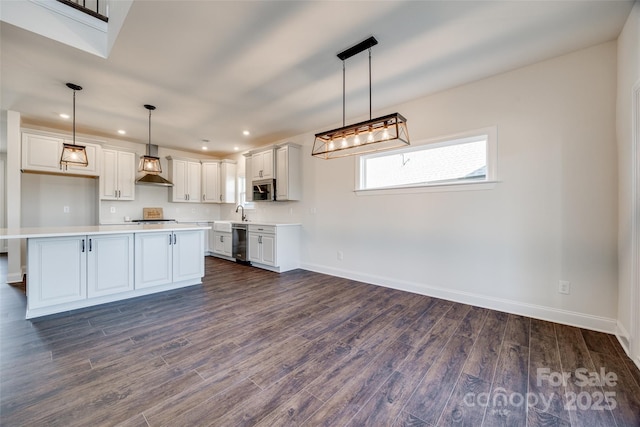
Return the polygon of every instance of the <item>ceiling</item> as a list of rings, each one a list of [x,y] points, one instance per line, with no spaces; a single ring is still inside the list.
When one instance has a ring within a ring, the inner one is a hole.
[[[299,134],[342,125],[342,64],[335,54],[373,35],[380,43],[372,49],[373,115],[395,112],[394,105],[512,69],[617,38],[631,10],[634,1],[180,1],[135,0],[108,58],[102,58],[7,24],[0,23],[1,75],[1,109],[19,111],[25,122],[70,129],[70,124],[57,117],[62,112],[71,113],[72,93],[64,84],[72,81],[85,89],[77,94],[77,125],[79,131],[144,143],[148,141],[148,112],[142,104],[154,104],[157,108],[152,115],[152,144],[198,152],[204,144],[212,155],[229,155],[237,147],[242,151]],[[348,124],[369,114],[367,54],[363,53],[346,60],[346,115]],[[125,137],[115,134],[120,128],[128,131]],[[419,117],[407,117],[409,124]],[[245,129],[252,133],[243,137]]]

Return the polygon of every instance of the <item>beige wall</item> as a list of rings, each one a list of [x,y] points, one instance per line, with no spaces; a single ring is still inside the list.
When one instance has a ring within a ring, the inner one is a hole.
[[[303,145],[303,202],[276,204],[258,204],[258,210],[248,214],[255,219],[298,220],[303,223],[303,266],[309,269],[491,307],[613,332],[617,315],[617,167],[615,131],[616,42],[609,42],[430,96],[377,113],[399,112],[406,116],[413,142],[493,125],[498,127],[498,173],[500,181],[493,190],[366,196],[354,195],[354,158],[327,161],[311,158],[312,132],[288,140]],[[571,295],[557,293],[559,279],[572,281]],[[342,261],[337,260],[337,250],[345,254]]]

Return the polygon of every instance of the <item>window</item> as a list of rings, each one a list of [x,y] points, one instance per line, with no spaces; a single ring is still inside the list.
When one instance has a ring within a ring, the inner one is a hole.
[[[357,190],[375,190],[462,185],[494,182],[496,178],[496,128],[493,127],[453,136],[422,142],[406,148],[364,155],[360,156],[357,161],[358,171]]]

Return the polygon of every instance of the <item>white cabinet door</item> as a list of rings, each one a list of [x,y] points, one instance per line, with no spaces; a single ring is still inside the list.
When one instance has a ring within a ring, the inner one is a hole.
[[[276,235],[265,234],[261,236],[262,263],[273,266],[277,266],[276,259]]]
[[[219,178],[220,174],[219,167],[220,166],[219,162],[203,162],[201,166],[202,176],[202,202],[209,203],[218,203],[220,200],[220,185]]]
[[[251,233],[251,231],[248,235],[248,260],[254,262],[260,263],[262,258],[261,254],[260,235],[256,233]]]
[[[87,253],[87,295],[90,298],[134,290],[134,269],[133,260],[134,234],[115,234],[113,235],[104,235],[88,236]]]
[[[187,168],[187,163],[186,161],[174,159],[170,161],[169,180],[173,183],[172,192],[172,202],[186,202],[188,195]]]
[[[103,200],[116,200],[118,197],[118,160],[117,151],[108,149],[103,149],[103,164],[102,173],[100,177],[100,198]]]
[[[245,155],[245,175],[244,179],[245,185],[245,197],[244,202],[253,202],[253,196],[252,173],[253,173],[252,166],[252,156],[249,155]],[[238,201],[242,204],[242,199]]]
[[[201,166],[199,162],[172,158],[174,159],[169,159],[169,180],[173,182],[172,193],[172,202],[188,202],[199,203],[201,200]]]
[[[27,275],[28,279],[27,294],[28,309],[32,309],[82,300],[87,298],[86,285],[87,259],[86,254],[87,242],[85,237],[54,237],[28,240],[28,264]]]
[[[135,288],[137,289],[166,284],[172,282],[172,264],[173,234],[169,232],[160,232],[156,233],[135,233]]]
[[[135,200],[136,157],[135,153],[129,152],[117,151],[117,167],[118,197],[119,200]]]
[[[203,230],[192,230],[188,231],[175,231],[173,241],[173,282],[191,279],[198,279],[204,277],[204,234]]]
[[[260,152],[252,154],[252,180],[270,179],[274,178],[274,149],[270,149]]]
[[[213,245],[213,252],[217,254],[232,257],[232,234],[224,232],[214,232]]]
[[[288,184],[289,180],[288,171],[288,147],[283,147],[276,150],[276,199],[279,200],[288,200]]]
[[[277,266],[276,251],[276,234],[266,234],[251,232],[248,235],[248,261],[274,266]]]
[[[201,164],[198,162],[187,162],[187,201],[190,202],[199,203],[201,199]]]
[[[222,161],[220,168],[220,203],[236,203],[236,166],[235,162],[230,162]]]
[[[284,200],[301,200],[301,179],[300,156],[300,146],[294,144],[289,143],[278,148],[276,152],[276,199],[281,201]]]
[[[63,139],[60,138],[23,133],[22,138],[22,169],[26,170],[56,173],[61,173],[62,169],[59,163],[62,149]]]
[[[135,200],[135,154],[131,152],[126,152],[108,149],[102,150],[102,172],[100,176],[100,198],[103,200]]]

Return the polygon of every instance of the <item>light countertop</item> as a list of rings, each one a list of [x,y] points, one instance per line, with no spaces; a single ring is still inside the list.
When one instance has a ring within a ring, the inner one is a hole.
[[[110,225],[88,226],[50,227],[4,228],[0,229],[0,240],[8,239],[25,238],[60,237],[67,236],[94,235],[130,233],[141,233],[165,231],[204,230],[212,228],[208,226],[200,226],[196,224],[138,224],[130,223],[126,225],[118,224]]]

